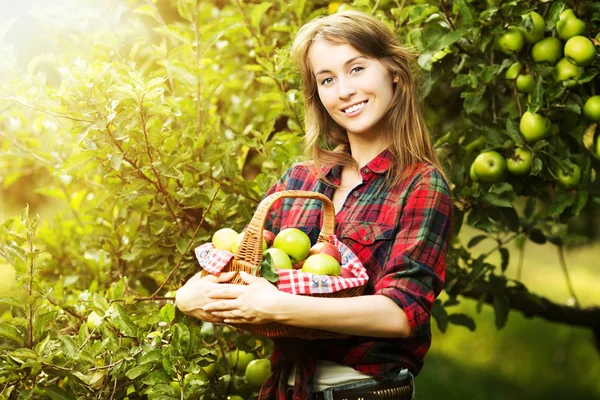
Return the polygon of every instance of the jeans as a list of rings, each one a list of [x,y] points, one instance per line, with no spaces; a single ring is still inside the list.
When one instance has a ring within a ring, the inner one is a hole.
[[[341,385],[324,389],[323,391],[325,400],[333,400],[332,392],[334,391],[354,389],[361,388],[367,388],[370,386],[376,385],[380,383],[377,379],[367,379],[356,382]],[[398,374],[391,382],[401,381],[409,377],[410,379],[412,388],[411,399],[414,399],[415,392],[414,375],[407,370],[409,369],[402,369]]]

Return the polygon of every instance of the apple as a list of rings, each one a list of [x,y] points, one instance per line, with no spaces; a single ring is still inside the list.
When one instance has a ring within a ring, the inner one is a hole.
[[[528,33],[524,28],[523,31],[524,37],[527,43],[531,44],[536,42],[543,38],[544,33],[545,29],[545,22],[542,16],[534,11],[532,11],[527,14],[531,17],[533,26],[532,32]]]
[[[92,330],[101,326],[103,318],[94,311],[92,311],[88,316],[86,323],[88,328],[88,329]]]
[[[223,228],[218,230],[213,234],[212,239],[212,243],[215,249],[231,251],[233,243],[236,238],[238,234],[236,231],[230,228]]]
[[[511,174],[519,176],[528,174],[530,172],[532,164],[532,153],[529,149],[522,147],[518,147],[513,153],[507,160],[507,169]]]
[[[556,65],[554,69],[553,74],[555,81],[558,82],[570,80],[575,81],[569,83],[568,86],[572,86],[576,84],[583,72],[583,68],[577,66],[573,64],[566,58],[562,58]]]
[[[234,254],[238,252],[240,246],[244,236],[244,232],[239,233],[234,240],[230,251]],[[263,254],[267,249],[267,245],[266,241],[263,236],[262,246],[263,248]]]
[[[244,400],[244,398],[240,396],[236,395],[228,395],[227,398],[227,400]]]
[[[516,79],[516,86],[518,91],[524,93],[530,93],[533,87],[534,83],[534,81],[532,75],[528,74],[524,75],[519,75]]]
[[[514,27],[510,27],[507,31],[497,38],[496,43],[500,51],[508,55],[516,54],[521,51],[524,43],[524,36],[521,30]]]
[[[589,98],[585,103],[583,109],[583,114],[585,118],[593,122],[600,122],[600,95],[596,95]]]
[[[356,278],[356,276],[350,271],[346,269],[341,269],[341,274],[339,275],[343,278]]]
[[[512,80],[516,79],[519,74],[521,70],[522,66],[520,62],[515,62],[506,70],[505,75],[505,79],[508,80]]]
[[[306,260],[302,260],[298,262],[294,264],[293,264],[292,268],[296,270],[301,270],[305,261]]]
[[[267,244],[267,247],[271,247],[275,238],[275,234],[269,230],[263,229],[263,237]]]
[[[302,231],[296,228],[286,228],[279,232],[276,236],[272,247],[283,250],[290,258],[293,264],[305,259],[307,257],[311,247],[310,238]]]
[[[245,372],[245,379],[248,385],[255,389],[259,389],[271,373],[271,362],[267,359],[258,359],[250,362]]]
[[[207,375],[203,369],[201,369],[196,373],[189,373],[185,375],[184,380],[184,386],[187,386],[193,383],[195,385],[202,385],[210,380],[209,376]]]
[[[479,180],[475,172],[475,164],[474,161],[471,165],[470,170],[470,177],[473,182],[478,182]]]
[[[479,154],[475,159],[473,163],[474,173],[480,181],[488,183],[495,183],[501,181],[504,177],[506,166],[506,162],[503,156],[495,151],[487,151]]]
[[[551,125],[550,121],[546,118],[536,113],[532,113],[528,111],[522,115],[520,122],[520,131],[526,140],[531,143],[537,141],[546,137],[550,132]]]
[[[560,59],[562,55],[563,47],[561,43],[558,38],[552,37],[548,37],[539,41],[534,44],[531,51],[532,59],[536,62],[548,62],[554,64]]]
[[[334,258],[337,262],[341,264],[341,256],[340,252],[336,246],[330,243],[326,242],[320,242],[311,247],[309,252],[309,256],[316,254],[328,254]]]
[[[585,22],[577,18],[571,10],[568,9],[563,11],[560,15],[559,20],[556,26],[557,32],[562,39],[567,40],[574,36],[580,35],[584,34],[586,30],[586,26]]]
[[[276,248],[270,248],[265,251],[265,254],[270,254],[272,262],[272,266],[276,269],[292,269],[292,263],[289,257],[283,250]]]
[[[581,171],[578,165],[570,163],[571,171],[566,171],[560,168],[558,169],[557,173],[558,185],[564,189],[571,189],[577,186],[579,182],[581,174]]]
[[[340,265],[335,258],[327,254],[319,253],[310,256],[306,259],[302,268],[302,272],[310,273],[320,275],[339,276],[341,273],[341,269]]]
[[[227,353],[226,354],[226,358],[229,365],[233,367],[239,372],[243,373],[246,369],[249,364],[256,358],[252,353],[248,353],[242,350],[236,349]]]
[[[572,36],[566,43],[564,47],[564,53],[566,58],[573,64],[580,67],[584,67],[590,65],[596,57],[596,52],[594,44],[587,37],[581,36]]]
[[[203,367],[202,367],[207,376],[211,379],[214,377],[217,369],[217,362],[215,362]]]

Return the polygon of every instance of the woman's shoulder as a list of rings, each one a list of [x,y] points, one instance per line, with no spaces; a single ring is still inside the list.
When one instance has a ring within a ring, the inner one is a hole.
[[[450,188],[445,175],[438,167],[433,164],[426,162],[415,164],[410,174],[407,178],[407,184],[406,189],[413,189],[413,188],[426,186],[431,190],[442,192],[445,194],[450,195]]]

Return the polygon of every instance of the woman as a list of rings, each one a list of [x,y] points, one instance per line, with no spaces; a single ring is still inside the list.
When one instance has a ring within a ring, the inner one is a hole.
[[[308,190],[321,192],[332,199],[336,213],[336,235],[355,252],[367,268],[369,281],[363,296],[351,298],[323,298],[292,295],[280,292],[265,279],[242,274],[247,286],[225,284],[233,274],[223,274],[219,277],[193,278],[177,293],[177,305],[183,311],[200,319],[213,322],[262,324],[273,321],[294,326],[316,328],[352,335],[346,340],[324,340],[276,339],[272,360],[273,373],[262,387],[259,399],[370,398],[367,394],[388,388],[398,398],[411,398],[412,393],[399,394],[412,386],[412,377],[419,372],[431,341],[430,312],[435,298],[442,290],[445,273],[445,255],[451,235],[452,209],[451,194],[427,132],[419,106],[418,94],[413,74],[414,55],[398,44],[394,35],[376,18],[360,12],[342,12],[310,21],[299,30],[292,47],[292,54],[301,75],[305,101],[306,142],[311,161],[293,165],[266,194],[284,190]],[[315,243],[320,227],[320,204],[315,200],[285,199],[276,204],[267,224],[274,233],[288,227],[301,228]]]

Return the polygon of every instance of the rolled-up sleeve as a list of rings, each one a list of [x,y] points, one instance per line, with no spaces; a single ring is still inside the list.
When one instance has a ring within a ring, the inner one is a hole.
[[[429,325],[431,308],[435,299],[443,288],[446,267],[445,258],[452,232],[452,203],[450,191],[446,182],[437,170],[431,169],[417,177],[404,200],[399,216],[398,229],[393,241],[388,258],[383,267],[385,272],[375,286],[375,294],[387,296],[400,306],[406,314],[412,331],[412,336],[418,335],[421,328]]]

